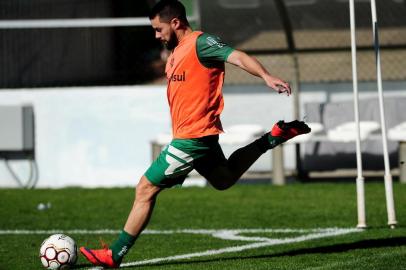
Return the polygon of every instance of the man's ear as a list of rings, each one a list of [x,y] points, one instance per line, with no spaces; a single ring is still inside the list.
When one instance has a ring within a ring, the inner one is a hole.
[[[173,18],[170,23],[173,30],[177,30],[181,27],[181,23],[179,19],[177,18]]]

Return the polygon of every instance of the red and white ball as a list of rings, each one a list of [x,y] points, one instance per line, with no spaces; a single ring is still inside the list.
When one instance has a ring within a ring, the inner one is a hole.
[[[68,269],[77,262],[77,247],[75,241],[70,237],[63,234],[54,234],[49,237],[41,244],[40,253],[39,255],[41,260],[42,265],[47,269]]]

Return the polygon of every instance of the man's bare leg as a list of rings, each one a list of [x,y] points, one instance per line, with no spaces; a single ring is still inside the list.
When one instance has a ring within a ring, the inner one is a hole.
[[[150,183],[144,175],[140,180],[136,188],[136,194],[133,206],[128,217],[124,228],[116,241],[111,244],[108,248],[106,247],[102,249],[90,249],[85,247],[81,247],[80,250],[85,257],[94,265],[100,265],[109,268],[117,268],[121,262],[123,257],[133,245],[138,236],[147,225],[150,219],[155,203],[157,195],[162,189]]]
[[[122,258],[128,251],[132,246],[137,238],[147,225],[150,219],[156,200],[157,195],[161,190],[161,188],[154,185],[144,176],[142,176],[136,188],[136,194],[133,206],[130,212],[123,230],[118,238],[110,247],[114,261],[121,262]]]
[[[161,190],[161,188],[156,186],[149,182],[145,176],[142,176],[137,186],[136,191],[136,195],[135,200],[124,227],[124,231],[136,237],[141,233],[148,223],[150,218],[156,201],[156,197]]]

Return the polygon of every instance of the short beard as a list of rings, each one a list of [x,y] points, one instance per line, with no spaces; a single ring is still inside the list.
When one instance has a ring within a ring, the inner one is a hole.
[[[167,49],[171,51],[172,50],[178,45],[178,40],[176,35],[174,31],[173,33],[172,31],[169,41],[166,42],[165,45]]]

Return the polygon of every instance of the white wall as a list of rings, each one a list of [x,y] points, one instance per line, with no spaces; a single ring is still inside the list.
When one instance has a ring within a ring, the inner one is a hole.
[[[0,105],[33,104],[34,108],[36,124],[36,155],[40,174],[38,187],[85,186],[91,187],[98,186],[122,186],[133,185],[143,173],[150,161],[150,140],[158,133],[168,131],[170,126],[165,91],[163,87],[118,87],[113,88],[91,88],[27,90],[0,91]],[[14,181],[4,166],[0,161],[0,186],[13,186]],[[12,164],[18,174],[25,180],[28,176],[28,167],[27,162],[12,162]]]
[[[134,186],[150,164],[151,160],[150,142],[160,133],[170,132],[170,119],[164,86],[131,86],[127,87],[104,87],[21,90],[0,90],[0,105],[33,104],[36,123],[36,157],[40,173],[38,187],[53,187],[76,186],[94,187],[103,186]],[[221,119],[226,130],[229,125],[255,123],[270,129],[278,119],[292,120],[292,98],[265,91],[255,91],[251,93],[248,87],[244,91],[231,93],[225,92],[225,108]],[[351,92],[339,92],[328,96],[324,91],[305,91],[301,96],[301,103],[341,100],[351,100],[352,96]],[[0,160],[0,187],[16,187],[16,183],[4,166],[4,162]],[[28,179],[29,169],[27,161],[14,161],[10,164],[22,179]],[[272,168],[269,151],[253,166],[252,170],[268,170]],[[285,151],[285,167],[291,169],[295,167],[293,146],[286,146]],[[225,154],[229,155],[238,146],[223,146]],[[376,91],[363,92],[361,96],[376,96]],[[399,94],[398,90],[391,94]]]

